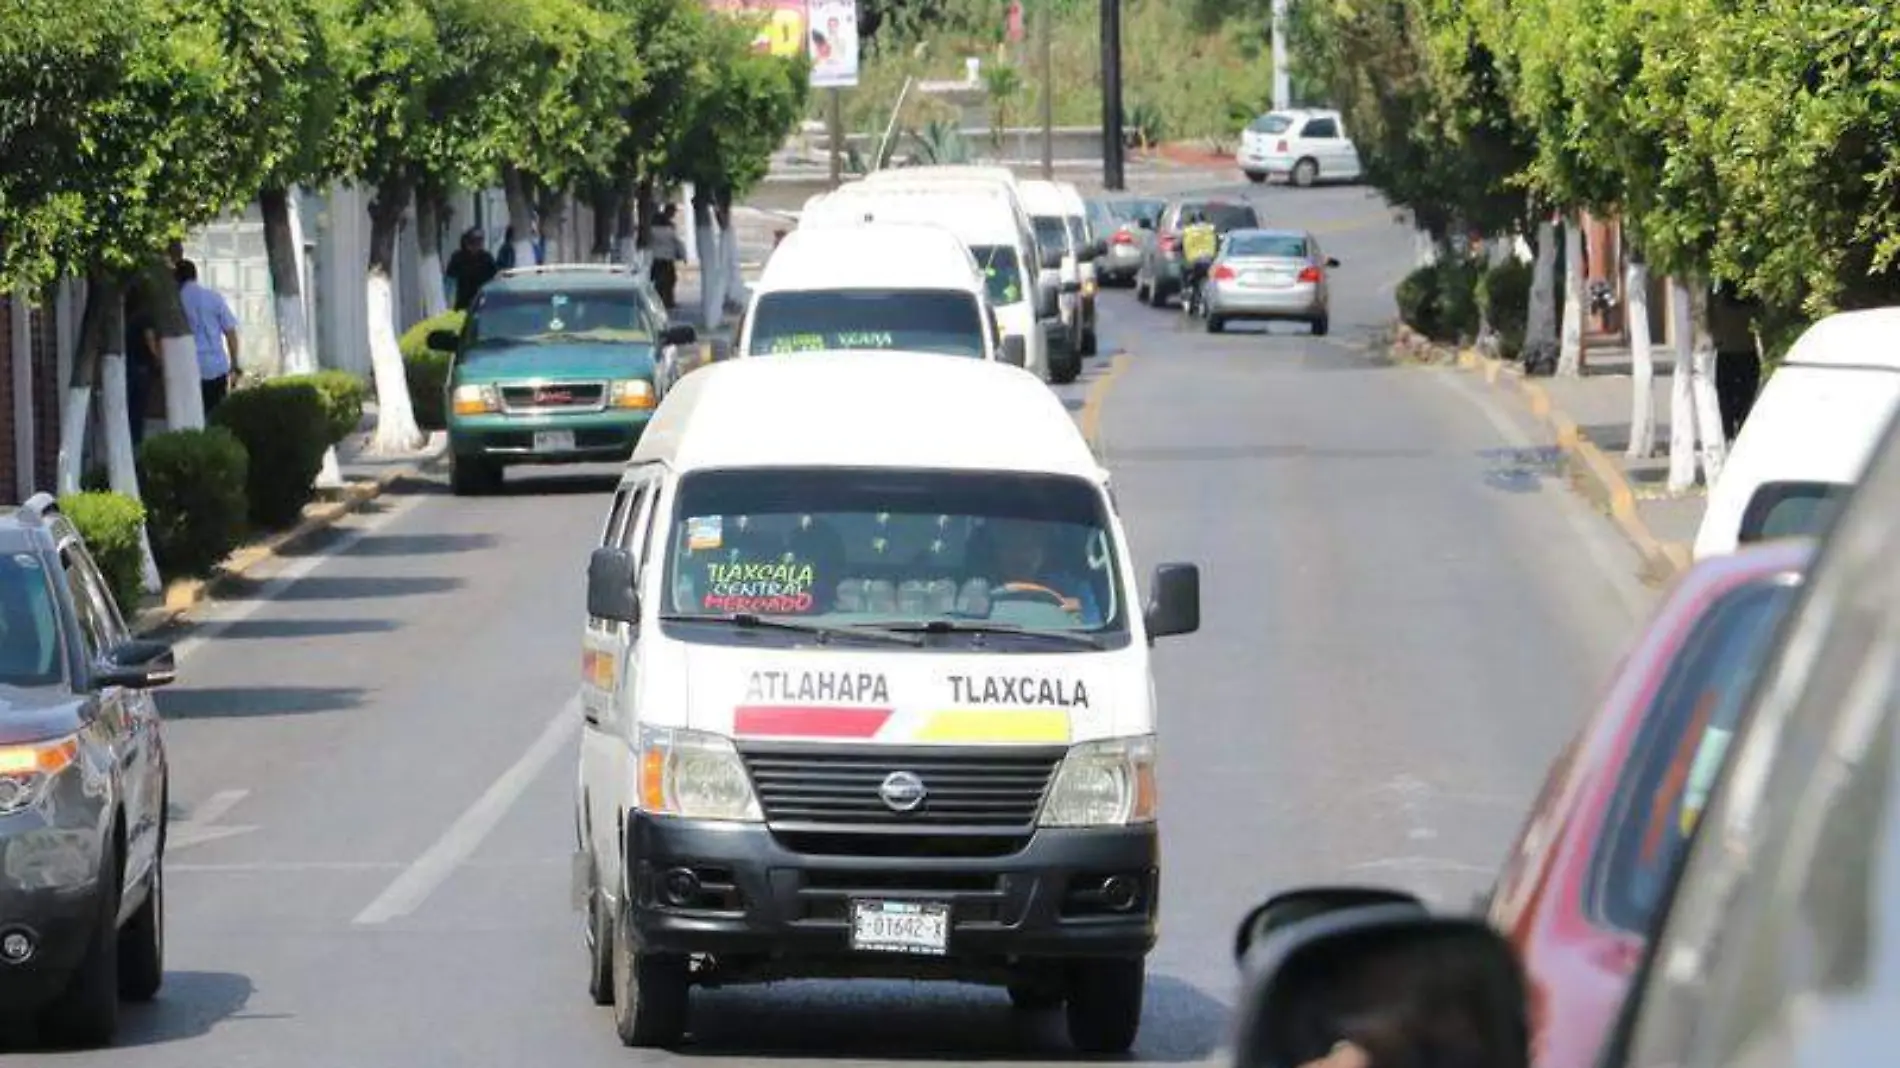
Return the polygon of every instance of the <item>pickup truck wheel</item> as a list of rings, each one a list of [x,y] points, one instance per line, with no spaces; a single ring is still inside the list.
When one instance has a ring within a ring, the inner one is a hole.
[[[612,925],[613,1011],[616,1032],[625,1047],[664,1048],[678,1044],[687,1030],[690,992],[688,962],[682,957],[663,957],[639,953],[633,945],[631,925],[618,916]]]
[[[121,867],[115,837],[108,837],[99,862],[101,890],[98,917],[87,950],[69,979],[66,989],[44,1010],[39,1022],[44,1037],[57,1045],[86,1049],[109,1046],[116,1035],[119,1019],[119,939],[116,923],[120,901]]]
[[[1142,957],[1080,961],[1075,965],[1066,1005],[1066,1024],[1071,1043],[1080,1051],[1089,1054],[1120,1054],[1132,1047],[1139,1029],[1145,982],[1145,961]]]
[[[473,458],[458,457],[452,458],[450,477],[452,493],[457,496],[473,496],[491,493],[500,487],[503,477],[501,469],[491,462]]]

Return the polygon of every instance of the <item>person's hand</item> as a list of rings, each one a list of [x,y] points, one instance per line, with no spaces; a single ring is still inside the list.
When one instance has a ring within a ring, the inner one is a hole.
[[[1307,1062],[1300,1068],[1371,1068],[1370,1057],[1362,1048],[1349,1041],[1339,1041],[1326,1056]]]

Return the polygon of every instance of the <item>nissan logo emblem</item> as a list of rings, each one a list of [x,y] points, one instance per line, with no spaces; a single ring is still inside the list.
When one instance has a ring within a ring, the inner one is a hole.
[[[906,771],[898,771],[887,776],[879,787],[879,796],[886,806],[895,812],[904,813],[916,810],[926,799],[927,791],[923,782],[916,774]]]

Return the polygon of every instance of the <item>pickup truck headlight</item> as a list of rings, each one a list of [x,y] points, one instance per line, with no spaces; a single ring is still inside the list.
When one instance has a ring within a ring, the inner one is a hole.
[[[682,729],[641,727],[637,774],[639,808],[649,813],[697,819],[762,822],[762,812],[743,763],[730,739],[704,732]]]
[[[50,741],[0,747],[0,815],[7,815],[22,811],[38,803],[55,777],[78,760],[79,747],[76,738],[70,736]]]
[[[452,394],[452,408],[456,415],[477,415],[497,413],[502,410],[500,391],[494,384],[481,384],[479,385],[460,385],[455,387]]]
[[[1073,746],[1060,764],[1039,821],[1042,826],[1063,827],[1125,826],[1153,822],[1156,816],[1155,741],[1153,734],[1083,743]]]
[[[645,379],[618,380],[612,383],[611,398],[610,403],[612,408],[645,410],[655,407],[656,400],[653,383]]]

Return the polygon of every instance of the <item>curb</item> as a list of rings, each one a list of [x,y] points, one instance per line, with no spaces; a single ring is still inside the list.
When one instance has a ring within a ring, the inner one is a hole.
[[[1558,449],[1571,460],[1570,477],[1573,489],[1598,508],[1602,509],[1643,559],[1642,579],[1663,584],[1691,567],[1691,547],[1684,543],[1662,540],[1653,533],[1641,517],[1634,491],[1620,468],[1585,432],[1573,418],[1555,406],[1547,389],[1526,378],[1519,366],[1464,347],[1455,351],[1428,341],[1401,324],[1392,347],[1395,354],[1423,363],[1418,353],[1430,354],[1463,370],[1477,371],[1490,386],[1518,394],[1534,416],[1554,432]]]
[[[380,473],[373,478],[349,483],[342,489],[340,498],[313,505],[298,524],[258,542],[238,548],[208,579],[182,579],[166,584],[162,605],[140,611],[130,628],[135,636],[143,637],[172,626],[218,592],[241,580],[264,563],[329,529],[349,515],[359,512],[369,503],[383,496],[394,483],[446,464],[447,453]]]

